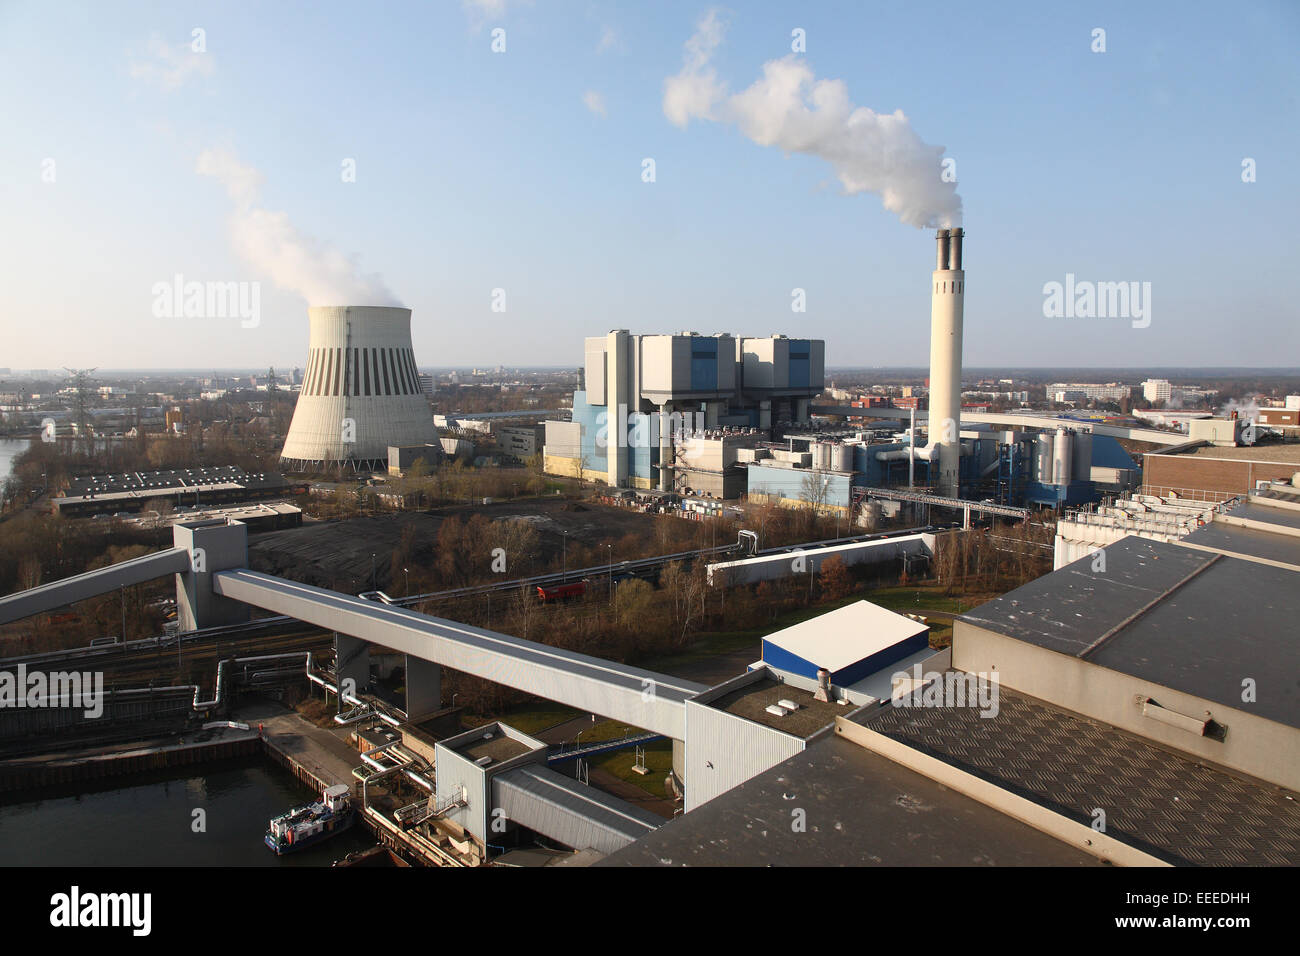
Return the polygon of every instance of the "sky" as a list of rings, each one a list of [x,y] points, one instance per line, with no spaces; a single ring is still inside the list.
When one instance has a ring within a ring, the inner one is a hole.
[[[935,226],[960,223],[966,231],[965,364],[985,366],[1300,366],[1297,304],[1300,3],[867,4],[440,0],[436,2],[0,2],[0,367],[202,368],[303,366],[307,353],[307,305],[401,304],[411,309],[414,346],[421,366],[579,366],[583,338],[613,329],[822,337],[828,366],[926,365]],[[1047,287],[1074,282],[1138,282],[1143,316],[1049,316]],[[243,300],[184,302],[196,288],[234,283]]]

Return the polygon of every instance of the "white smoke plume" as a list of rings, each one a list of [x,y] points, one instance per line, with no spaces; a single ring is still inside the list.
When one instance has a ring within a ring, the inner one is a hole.
[[[1238,419],[1254,422],[1259,415],[1259,406],[1255,396],[1250,396],[1244,401],[1239,401],[1235,399],[1229,399],[1221,408],[1220,418],[1229,418],[1234,411],[1238,413]]]
[[[286,213],[268,210],[260,207],[261,173],[242,163],[233,153],[223,150],[206,150],[197,157],[196,173],[217,179],[224,186],[235,206],[230,222],[231,240],[236,252],[251,265],[268,275],[278,286],[301,295],[310,305],[333,306],[349,305],[400,306],[400,302],[377,275],[362,274],[355,259],[324,243],[302,234],[292,225]]]
[[[923,143],[901,110],[885,114],[852,105],[843,80],[817,79],[802,58],[793,54],[764,64],[761,77],[744,91],[731,96],[711,65],[712,54],[721,41],[726,28],[716,9],[702,17],[693,36],[686,42],[683,70],[664,81],[663,111],[671,123],[684,129],[692,118],[732,124],[756,144],[819,157],[830,163],[847,194],[868,193],[879,195],[886,209],[906,223],[920,228],[960,225],[962,207],[955,183],[944,181],[942,159],[945,148]]]

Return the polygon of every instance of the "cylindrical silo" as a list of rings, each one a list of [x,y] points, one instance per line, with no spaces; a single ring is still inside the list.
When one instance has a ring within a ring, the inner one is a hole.
[[[1070,482],[1072,471],[1072,448],[1073,434],[1062,428],[1056,431],[1053,448],[1053,454],[1052,485],[1064,485]]]
[[[840,472],[849,472],[853,471],[853,452],[854,450],[852,446],[840,444],[833,446],[833,470]]]
[[[1043,432],[1038,435],[1035,445],[1034,467],[1033,472],[1035,481],[1044,484],[1051,484],[1053,476],[1053,435],[1049,432]]]
[[[357,470],[381,468],[387,463],[389,446],[439,443],[427,400],[421,391],[410,331],[411,310],[403,308],[363,306],[309,307],[310,335],[306,372],[281,456],[282,466],[291,471],[312,471],[344,466]]]
[[[1072,478],[1077,481],[1091,481],[1092,451],[1093,436],[1091,432],[1079,431],[1074,438]]]

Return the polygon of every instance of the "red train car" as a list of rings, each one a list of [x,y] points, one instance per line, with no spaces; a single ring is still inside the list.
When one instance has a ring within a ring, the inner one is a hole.
[[[587,587],[586,580],[577,582],[562,584],[549,587],[537,586],[538,597],[542,603],[549,603],[582,596],[585,592]]]

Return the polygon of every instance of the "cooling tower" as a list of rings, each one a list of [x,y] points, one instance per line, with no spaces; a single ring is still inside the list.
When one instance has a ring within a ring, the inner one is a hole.
[[[961,228],[937,230],[937,264],[933,273],[928,448],[932,479],[940,495],[955,498],[959,494],[961,382],[964,293],[964,271],[962,267],[962,247],[964,234]]]
[[[385,467],[389,446],[437,443],[438,437],[427,402],[420,389],[410,330],[411,311],[403,307],[309,307],[310,331],[309,354],[301,390],[281,456],[282,467],[290,471],[319,471],[341,466],[354,470],[368,470]]]

